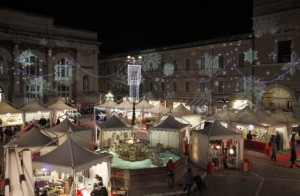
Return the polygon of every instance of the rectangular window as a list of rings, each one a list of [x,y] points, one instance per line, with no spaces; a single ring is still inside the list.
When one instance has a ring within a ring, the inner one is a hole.
[[[173,60],[173,63],[174,71],[178,71],[177,70],[178,63],[177,60]]]
[[[224,90],[224,86],[223,81],[218,81],[218,92],[223,92]]]
[[[161,71],[164,71],[165,62],[163,60],[161,63]]]
[[[185,62],[186,68],[186,70],[190,70],[190,59],[186,59],[186,64]]]
[[[204,70],[205,68],[205,57],[204,56],[200,58],[200,70]]]
[[[173,91],[176,92],[177,90],[177,82],[173,82]]]
[[[106,70],[106,74],[109,74],[109,67],[107,65]]]
[[[153,83],[151,81],[149,84],[149,91],[153,91]]]
[[[200,92],[205,92],[205,83],[203,82],[204,83],[200,83]]]
[[[165,83],[163,81],[161,84],[161,91],[165,91]]]
[[[245,53],[239,53],[239,65],[237,66],[241,67],[244,67],[245,61]]]
[[[189,86],[189,82],[186,82],[185,85],[185,91],[188,92],[190,91]]]
[[[240,81],[237,83],[237,87],[238,93],[244,93],[244,89],[245,91],[244,86],[244,81]]]
[[[278,63],[286,63],[291,61],[291,41],[289,40],[287,41],[282,41],[278,42]]]
[[[220,68],[224,68],[224,56],[223,55],[219,55],[218,58],[219,66]]]

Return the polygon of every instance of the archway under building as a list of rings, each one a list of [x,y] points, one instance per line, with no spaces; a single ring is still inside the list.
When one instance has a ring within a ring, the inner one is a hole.
[[[263,107],[267,109],[279,109],[288,110],[288,111],[292,110],[294,103],[296,103],[296,98],[294,94],[290,89],[285,86],[281,85],[277,85],[275,86],[270,86],[270,87],[265,94],[264,98],[263,99]]]

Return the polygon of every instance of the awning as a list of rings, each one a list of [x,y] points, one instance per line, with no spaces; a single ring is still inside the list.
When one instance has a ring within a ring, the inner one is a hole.
[[[207,99],[199,98],[194,98],[190,100],[186,103],[186,105],[195,106],[199,106],[208,105],[209,101]]]

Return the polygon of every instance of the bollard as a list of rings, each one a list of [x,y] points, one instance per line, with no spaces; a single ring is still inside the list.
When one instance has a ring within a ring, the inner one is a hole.
[[[214,164],[212,162],[208,162],[207,167],[207,173],[209,174],[213,174],[214,172]]]

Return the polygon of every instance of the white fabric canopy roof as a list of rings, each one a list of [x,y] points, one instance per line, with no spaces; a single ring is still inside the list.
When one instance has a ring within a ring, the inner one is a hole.
[[[100,163],[109,161],[109,153],[97,154],[88,150],[75,142],[71,139],[67,139],[62,145],[58,147],[54,150],[44,155],[39,157],[33,158],[33,166],[37,168],[46,168],[51,171],[52,170],[59,172],[74,174],[77,172],[80,172]]]

